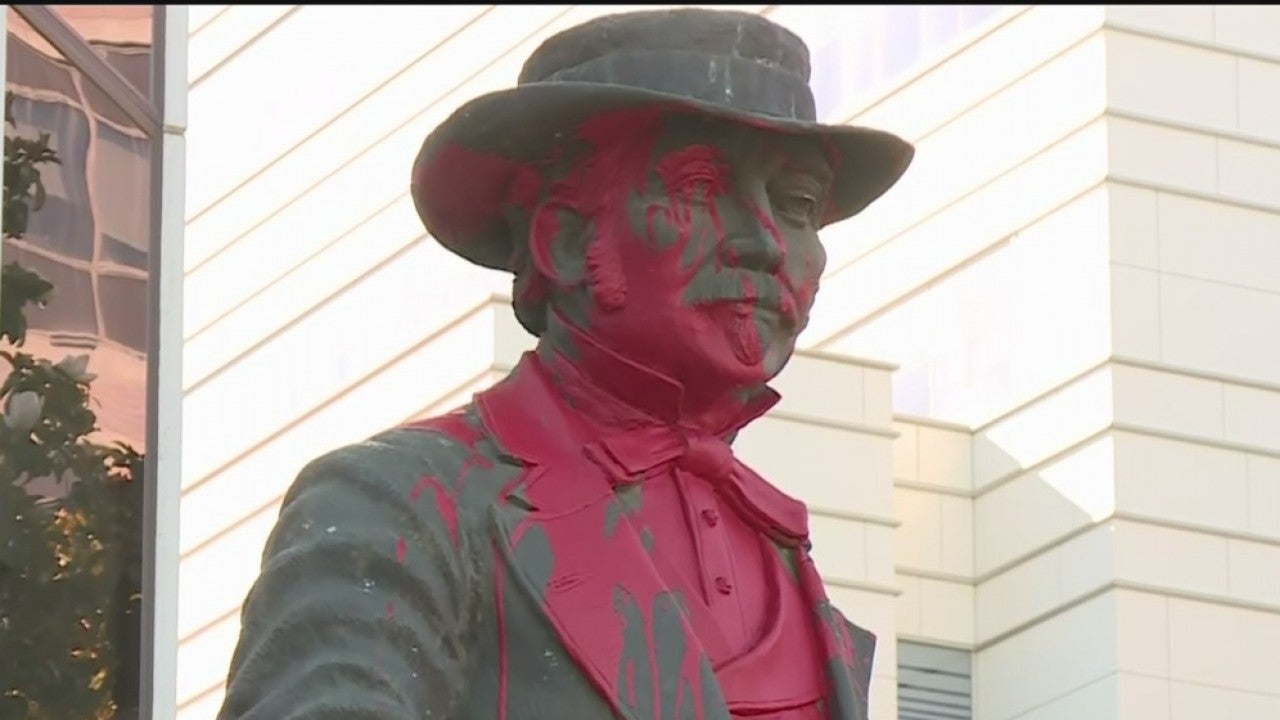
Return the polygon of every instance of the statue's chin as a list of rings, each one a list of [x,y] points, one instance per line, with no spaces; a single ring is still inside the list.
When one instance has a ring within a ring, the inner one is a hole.
[[[729,347],[738,362],[745,366],[753,368],[759,366],[764,360],[764,347],[758,328],[753,318],[749,315],[733,314],[728,318],[724,326],[724,330]]]

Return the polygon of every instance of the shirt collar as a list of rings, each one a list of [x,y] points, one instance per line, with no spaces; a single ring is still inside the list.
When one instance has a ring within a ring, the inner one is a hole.
[[[730,398],[722,406],[704,415],[695,428],[684,405],[684,387],[679,381],[618,354],[553,311],[538,353],[540,361],[574,408],[605,426],[628,427],[655,421],[701,434],[730,439],[742,428],[768,411],[780,400],[780,394],[763,384],[744,399]]]

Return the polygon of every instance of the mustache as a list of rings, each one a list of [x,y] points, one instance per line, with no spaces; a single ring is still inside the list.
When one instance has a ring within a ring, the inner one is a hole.
[[[780,311],[793,321],[798,320],[795,296],[784,279],[770,273],[741,269],[726,269],[720,270],[708,269],[696,275],[685,294],[685,301],[696,306],[712,305],[719,303],[749,300],[760,306]]]

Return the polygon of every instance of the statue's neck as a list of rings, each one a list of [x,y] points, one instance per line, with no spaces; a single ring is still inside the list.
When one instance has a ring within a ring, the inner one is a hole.
[[[745,389],[727,382],[718,386],[704,379],[688,384],[622,356],[555,312],[550,312],[546,330],[539,340],[537,353],[542,363],[574,406],[597,421],[609,425],[632,425],[647,417],[694,431],[718,434],[736,431],[777,401],[777,394],[763,385]],[[690,392],[694,386],[701,392]]]

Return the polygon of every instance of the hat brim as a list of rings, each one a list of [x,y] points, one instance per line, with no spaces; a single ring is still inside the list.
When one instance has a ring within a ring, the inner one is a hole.
[[[525,85],[480,96],[461,107],[426,138],[413,168],[411,192],[419,215],[429,233],[448,249],[478,265],[508,271],[513,242],[501,212],[514,183],[526,178],[530,168],[552,156],[556,148],[565,144],[566,136],[588,118],[606,111],[659,107],[692,112],[787,135],[819,137],[834,159],[830,196],[822,222],[823,226],[855,215],[893,186],[911,163],[915,148],[894,134],[865,127],[799,121],[743,112],[719,105],[633,87],[599,83],[561,82]]]

